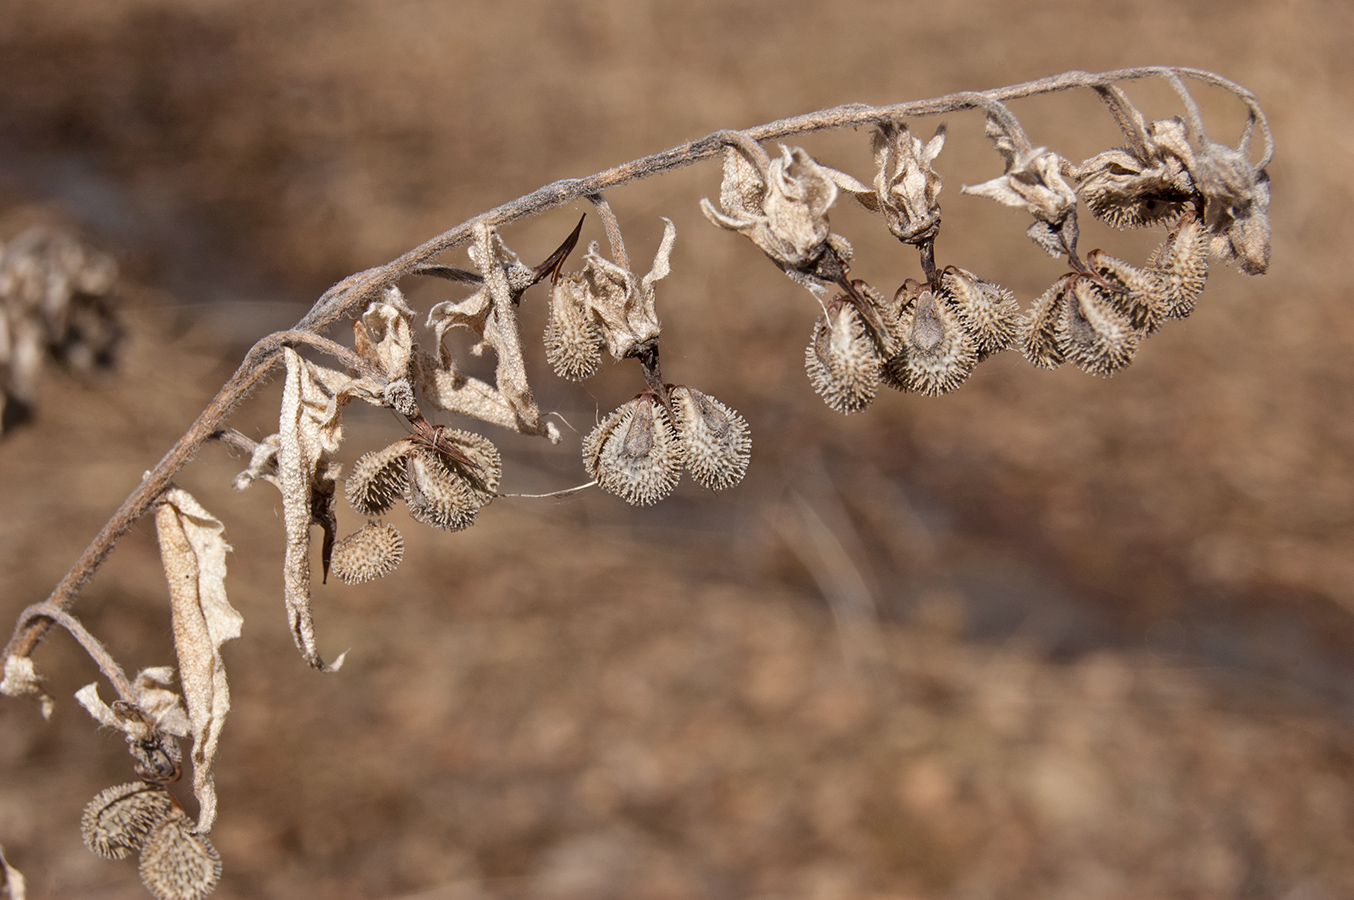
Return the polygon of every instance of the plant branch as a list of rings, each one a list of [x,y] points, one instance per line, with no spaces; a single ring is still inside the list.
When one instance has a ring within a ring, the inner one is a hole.
[[[1273,139],[1266,119],[1253,94],[1240,85],[1209,72],[1190,68],[1140,67],[1094,74],[1074,71],[988,91],[956,93],[933,99],[890,105],[845,104],[737,131],[721,131],[586,177],[556,181],[459,224],[388,263],[350,275],[327,290],[292,330],[268,335],[253,346],[237,370],[179,440],[134,489],[53,590],[42,608],[58,613],[68,609],[80,588],[86,584],[116,543],[170,486],[171,480],[207,440],[219,435],[224,420],[267,374],[287,344],[315,346],[351,368],[367,374],[369,363],[318,334],[343,318],[357,315],[379,293],[405,276],[422,272],[464,279],[462,271],[429,265],[433,258],[470,240],[476,226],[494,228],[583,199],[600,198],[603,191],[715,157],[729,144],[747,145],[820,131],[870,125],[981,108],[992,110],[1007,101],[1075,89],[1102,90],[1118,82],[1160,76],[1175,84],[1184,76],[1224,89],[1246,104],[1252,122],[1262,133],[1264,148],[1259,168],[1267,164],[1273,153]],[[21,619],[4,653],[27,656],[49,629],[55,616],[46,615],[33,619]],[[608,210],[601,200],[604,221]]]

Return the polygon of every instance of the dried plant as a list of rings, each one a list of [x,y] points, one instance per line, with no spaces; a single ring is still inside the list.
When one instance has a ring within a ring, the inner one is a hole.
[[[280,491],[284,516],[283,600],[294,640],[307,665],[333,673],[345,657],[324,662],[312,614],[311,538],[318,525],[323,572],[348,585],[382,577],[404,556],[403,537],[385,518],[402,499],[412,520],[450,531],[467,528],[498,495],[503,460],[488,437],[428,419],[442,412],[558,443],[562,435],[540,410],[528,380],[519,309],[531,287],[550,279],[544,355],[558,376],[576,382],[599,371],[604,347],[616,361],[636,361],[643,388],[603,417],[582,441],[583,465],[593,484],[635,505],[649,505],[673,492],[684,469],[710,491],[739,484],[751,459],[749,425],[739,413],[694,387],[666,382],[660,364],[659,282],[667,277],[677,229],[668,219],[647,273],[636,273],[605,190],[718,156],[724,164],[717,204],[701,199],[702,213],[716,226],[745,236],[786,275],[809,290],[817,313],[804,361],[812,389],[836,412],[857,413],[875,400],[881,386],[935,396],[955,389],[988,357],[1014,347],[1039,368],[1070,362],[1091,373],[1108,376],[1130,364],[1146,337],[1195,308],[1212,256],[1259,274],[1269,262],[1268,165],[1274,148],[1265,117],[1251,92],[1210,72],[1143,67],[1099,74],[1076,72],[999,89],[889,106],[844,105],[740,131],[724,131],[585,178],[560,181],[471,219],[385,265],[354,274],[329,289],[294,329],[262,338],[196,422],[132,493],[46,600],[24,609],[4,654],[2,691],[52,707],[31,655],[54,624],[67,630],[98,664],[116,697],[107,704],[92,683],[76,696],[98,723],[124,733],[137,780],[105,790],[88,806],[81,826],[89,849],[112,859],[140,853],[142,879],[158,898],[204,897],[220,878],[220,861],[206,836],[217,816],[211,766],[231,702],[220,646],[241,634],[241,617],[227,600],[224,526],[171,480],[206,441],[219,440],[250,456],[235,488],[266,480]],[[1067,271],[1023,312],[1011,291],[963,267],[937,264],[944,124],[925,142],[913,135],[907,119],[981,109],[1003,170],[962,192],[1025,211],[1034,244],[1066,262]],[[177,669],[153,666],[130,679],[71,610],[76,595],[130,525],[153,508],[169,591]],[[111,265],[48,236],[17,240],[0,257],[5,395],[22,397],[31,382],[34,348],[71,332],[72,297],[106,290]],[[1007,103],[1072,88],[1095,91],[1122,132],[1124,144],[1077,163],[1031,140]],[[830,226],[829,211],[843,194],[882,218],[891,235],[917,252],[917,266],[890,292],[851,277],[852,246]],[[582,198],[596,206],[610,252],[592,242],[576,270],[564,271],[583,222],[544,261],[528,266],[508,246],[500,230],[515,221]],[[770,152],[762,142],[869,125],[876,171],[863,181],[783,142]],[[1078,246],[1081,205],[1115,228],[1165,228],[1161,245],[1140,265]],[[343,409],[354,400],[389,410],[406,432],[342,469]],[[276,433],[256,442],[224,425],[233,408],[277,365],[286,371]],[[1185,79],[1222,88],[1244,103],[1248,122],[1235,147],[1210,139]],[[1182,100],[1180,116],[1148,122],[1120,86],[1142,78],[1163,78]],[[414,275],[440,278],[466,291],[417,316],[396,283]],[[456,328],[473,333],[472,354],[494,353],[493,383],[466,374],[446,338]],[[169,789],[182,772],[179,739],[189,739],[197,817],[189,818]],[[364,522],[338,539],[338,494]],[[352,321],[352,350],[323,335],[344,319]],[[5,862],[5,889],[21,897],[23,879]],[[435,260],[466,243],[467,267]]]
[[[62,229],[37,226],[22,232],[0,248],[0,432],[4,431],[7,409],[15,419],[33,403],[36,384],[43,365],[49,359],[59,360],[76,371],[88,371],[109,364],[120,334],[110,298],[118,270],[110,256],[90,248]]]

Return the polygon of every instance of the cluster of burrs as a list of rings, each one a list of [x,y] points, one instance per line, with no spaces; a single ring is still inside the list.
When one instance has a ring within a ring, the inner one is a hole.
[[[108,788],[100,793],[86,806],[80,823],[83,842],[94,854],[115,861],[139,853],[139,872],[145,886],[158,900],[200,900],[212,892],[221,877],[221,861],[216,850],[166,787],[181,778],[181,750],[170,732],[179,730],[171,719],[185,716],[177,696],[164,687],[172,670],[167,668],[145,670],[135,682],[140,705],[119,701],[108,707],[89,694],[93,687],[85,688],[80,701],[107,720],[107,724],[124,730],[138,780]],[[186,719],[179,726],[187,730]]]
[[[1066,258],[1070,269],[1023,314],[1012,292],[957,266],[936,266],[934,245],[940,226],[941,178],[933,166],[946,138],[943,124],[925,144],[899,122],[879,122],[871,140],[877,169],[872,186],[818,162],[802,149],[782,146],[776,159],[743,133],[727,132],[719,209],[705,199],[701,209],[714,224],[746,235],[785,273],[814,292],[821,307],[804,359],[812,387],[834,411],[853,414],[873,401],[880,385],[934,396],[960,387],[981,360],[1015,346],[1035,365],[1049,369],[1068,361],[1093,374],[1111,375],[1131,362],[1142,339],[1171,319],[1188,316],[1204,287],[1210,256],[1236,262],[1248,274],[1264,273],[1269,260],[1268,180],[1264,170],[1272,152],[1268,130],[1261,161],[1249,160],[1250,140],[1262,117],[1247,95],[1251,118],[1237,147],[1215,143],[1207,136],[1196,104],[1176,72],[1161,70],[1184,102],[1186,115],[1149,123],[1116,85],[1096,86],[1128,142],[1077,164],[1044,147],[1034,147],[1008,107],[984,94],[965,95],[970,105],[987,111],[987,133],[1006,162],[1004,174],[962,191],[1026,210],[1034,219],[1026,234],[1052,256]],[[923,280],[908,278],[890,297],[849,275],[851,245],[829,227],[828,210],[843,191],[883,218],[895,238],[918,249]],[[1077,249],[1079,202],[1116,229],[1167,225],[1168,236],[1141,268],[1097,249],[1082,258]]]
[[[633,504],[651,504],[672,491],[684,467],[704,486],[716,491],[739,483],[747,468],[750,443],[747,423],[738,413],[692,387],[664,383],[659,368],[660,325],[655,308],[655,284],[668,274],[675,229],[669,220],[651,270],[641,277],[633,272],[610,204],[595,196],[613,252],[608,260],[593,242],[579,271],[561,271],[578,240],[583,220],[548,258],[534,267],[523,264],[492,227],[476,225],[469,254],[474,269],[429,264],[412,271],[474,287],[467,298],[436,303],[426,317],[434,351],[423,350],[416,338],[413,312],[399,288],[389,287],[353,321],[353,350],[313,336],[307,343],[341,361],[345,369],[325,367],[284,346],[287,373],[278,432],[257,443],[237,433],[222,436],[250,452],[250,465],[235,481],[239,489],[264,479],[282,491],[287,538],[284,590],[295,641],[310,664],[330,670],[318,654],[311,611],[311,528],[319,525],[323,535],[320,557],[325,572],[348,584],[364,582],[389,574],[403,558],[404,538],[384,517],[402,500],[413,520],[447,531],[464,530],[497,495],[503,468],[499,451],[489,439],[471,431],[431,423],[424,410],[443,411],[558,442],[559,430],[543,418],[527,380],[517,309],[526,290],[548,278],[552,287],[545,343],[547,358],[558,375],[577,382],[598,371],[604,347],[614,358],[639,360],[646,389],[603,419],[582,442],[585,468],[599,486]],[[391,409],[407,424],[408,434],[358,458],[345,476],[335,457],[343,438],[342,411],[352,399]],[[474,333],[473,356],[492,350],[496,359],[493,383],[466,374],[446,338],[458,327]],[[347,537],[338,538],[336,500],[340,483],[349,506],[367,522]]]
[[[683,467],[708,490],[724,490],[742,481],[750,456],[749,426],[740,414],[695,388],[664,383],[659,362],[660,325],[656,312],[656,283],[670,272],[669,260],[676,230],[668,219],[651,270],[641,278],[632,271],[616,219],[608,203],[598,196],[595,201],[606,227],[613,259],[603,257],[596,242],[589,247],[582,269],[559,278],[554,285],[545,340],[548,359],[557,374],[569,380],[583,380],[598,371],[604,346],[616,360],[631,358],[638,360],[647,388],[602,419],[583,441],[583,461],[588,473],[600,487],[634,505],[649,505],[668,495],[677,486]]]

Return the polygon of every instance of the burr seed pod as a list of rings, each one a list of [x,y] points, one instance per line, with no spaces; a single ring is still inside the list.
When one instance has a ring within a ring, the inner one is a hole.
[[[1067,294],[1075,275],[1065,275],[1056,282],[1022,315],[1018,329],[1017,340],[1022,353],[1030,363],[1039,368],[1055,369],[1066,360],[1058,340],[1058,328]]]
[[[573,381],[581,381],[595,374],[600,369],[604,339],[600,326],[587,305],[585,280],[582,273],[572,273],[561,278],[554,286],[551,296],[549,318],[544,338],[547,359],[557,376]]]
[[[345,493],[352,509],[365,516],[374,517],[382,515],[390,510],[396,499],[402,496],[406,488],[406,472],[405,457],[414,445],[407,439],[401,439],[382,449],[365,454],[357,460],[345,481]]]
[[[962,326],[956,313],[929,288],[923,287],[902,312],[899,323],[901,351],[885,363],[886,383],[895,388],[934,396],[948,392],[958,387],[966,380],[978,361],[978,351],[974,340]]]
[[[942,274],[942,293],[953,306],[964,329],[972,338],[981,359],[1014,346],[1019,323],[1020,309],[1013,293],[998,285],[982,280],[972,273],[950,265]]]
[[[153,828],[170,813],[173,803],[169,793],[161,788],[142,782],[135,782],[108,788],[96,796],[86,807],[81,819],[81,832],[84,843],[95,854],[107,859],[123,859],[143,846]]]
[[[1122,313],[1126,314],[1134,329],[1151,333],[1159,329],[1165,317],[1167,286],[1161,276],[1150,268],[1139,269],[1098,249],[1090,252],[1086,260],[1088,266],[1107,281],[1122,289],[1106,295]]]
[[[359,584],[382,577],[394,570],[402,560],[404,549],[403,537],[397,529],[386,523],[369,523],[356,532],[336,542],[332,552],[330,570],[344,584]]]
[[[1082,276],[1075,279],[1068,293],[1058,322],[1057,339],[1065,358],[1090,374],[1109,376],[1130,363],[1140,342],[1140,335],[1124,313],[1120,311],[1103,290],[1088,277]]]
[[[472,468],[432,448],[420,446],[406,457],[406,479],[405,499],[411,515],[414,519],[444,530],[455,531],[470,527],[479,509],[492,501],[502,470],[501,459],[494,445],[483,437],[468,432],[439,429],[439,438],[452,445],[476,466]]]
[[[483,436],[468,431],[438,428],[439,439],[446,442],[468,459],[472,466],[468,466],[448,457],[438,454],[447,466],[465,480],[481,505],[487,505],[495,496],[502,474],[502,462],[500,454],[494,444]]]
[[[190,823],[181,811],[177,810],[157,825],[147,839],[141,854],[139,872],[146,887],[159,900],[201,900],[213,891],[220,879],[221,861],[217,852],[205,835],[195,833]]]
[[[814,389],[832,409],[844,414],[856,413],[869,405],[875,397],[881,377],[882,362],[876,344],[869,334],[865,321],[854,305],[838,297],[817,320],[805,356],[806,371]]]
[[[653,396],[645,394],[626,403],[597,426],[584,442],[584,465],[603,489],[636,506],[651,505],[671,493],[678,481],[684,459],[681,445],[666,410]]]
[[[447,467],[440,453],[423,447],[405,458],[407,477],[405,497],[410,515],[417,521],[448,531],[463,530],[471,525],[479,508],[467,484]]]
[[[1154,252],[1148,262],[1148,269],[1161,276],[1164,292],[1164,315],[1168,318],[1183,318],[1189,316],[1207,281],[1209,256],[1208,242],[1204,227],[1197,219],[1190,217],[1181,223]]]
[[[710,490],[718,491],[732,487],[743,479],[749,463],[751,442],[748,423],[741,415],[708,395],[685,386],[677,386],[669,393],[676,417],[675,425],[687,469],[698,482]]]

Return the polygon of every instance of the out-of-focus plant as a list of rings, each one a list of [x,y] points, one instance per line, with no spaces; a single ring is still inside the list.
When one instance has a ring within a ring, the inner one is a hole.
[[[118,270],[110,256],[90,248],[63,229],[35,225],[0,246],[0,431],[4,430],[6,418],[18,419],[34,402],[37,381],[44,365],[50,360],[60,361],[76,371],[88,371],[108,365],[120,335],[110,298]]]
[[[444,413],[557,442],[562,435],[542,414],[527,378],[518,308],[534,285],[550,281],[544,355],[559,377],[578,382],[598,372],[604,355],[637,362],[643,388],[600,420],[582,442],[583,465],[593,484],[637,506],[667,497],[685,470],[708,490],[725,490],[741,482],[750,460],[750,426],[739,413],[693,386],[666,382],[660,364],[659,283],[668,276],[676,229],[669,220],[646,272],[633,264],[605,191],[716,156],[724,163],[717,204],[704,198],[699,206],[712,224],[744,235],[791,279],[809,289],[817,313],[804,359],[809,382],[831,409],[850,415],[873,403],[881,386],[935,396],[955,389],[989,356],[1015,348],[1038,368],[1071,363],[1092,374],[1110,375],[1130,364],[1145,338],[1195,308],[1213,257],[1234,263],[1250,275],[1269,265],[1268,166],[1274,147],[1264,114],[1250,91],[1216,75],[1194,69],[1140,68],[1097,74],[1075,72],[1009,87],[890,106],[847,105],[737,131],[724,131],[584,178],[559,181],[467,221],[387,264],[352,275],[332,287],[293,329],[262,338],[196,422],[133,492],[46,600],[24,609],[4,654],[2,692],[52,706],[31,655],[53,625],[64,627],[97,662],[116,697],[106,703],[92,683],[76,697],[98,722],[125,734],[137,780],[106,789],[88,805],[81,825],[89,849],[111,859],[139,853],[142,879],[159,898],[200,898],[216,886],[221,863],[207,836],[218,814],[210,767],[231,702],[219,646],[241,634],[241,617],[227,600],[224,525],[171,480],[207,440],[220,440],[250,455],[235,488],[266,480],[281,492],[285,530],[283,597],[294,641],[308,665],[332,673],[344,660],[321,657],[311,607],[311,543],[318,526],[323,571],[348,584],[381,577],[401,562],[405,543],[387,517],[402,500],[412,520],[451,532],[468,528],[499,493],[502,459],[488,437],[430,419]],[[908,119],[978,109],[1003,164],[1001,174],[962,191],[1025,211],[1034,244],[1066,262],[1067,271],[1024,310],[1010,290],[961,266],[937,262],[944,125],[925,141],[913,135]],[[153,510],[167,579],[178,672],[166,665],[128,675],[71,611],[77,593],[133,522]],[[71,298],[105,291],[112,267],[47,235],[15,240],[0,257],[5,394],[24,397],[39,346],[59,346],[90,317]],[[1031,140],[1008,105],[1012,100],[1071,89],[1096,91],[1122,132],[1124,143],[1077,163]],[[918,264],[892,293],[851,277],[852,246],[829,225],[829,210],[845,196],[878,214],[900,243],[916,248]],[[505,244],[501,227],[581,198],[597,207],[608,241],[589,245],[578,269],[566,269],[583,222],[542,262],[528,266]],[[869,125],[876,170],[866,181],[824,164],[799,147],[763,145],[809,132]],[[275,365],[286,371],[277,432],[258,442],[224,426],[232,410]],[[1162,228],[1164,240],[1141,265],[1078,245],[1081,208],[1116,228]],[[343,411],[354,400],[387,409],[406,432],[342,469]],[[1221,87],[1244,103],[1248,121],[1235,147],[1212,140],[1184,79]],[[1183,102],[1180,116],[1148,122],[1119,85],[1143,77],[1167,80]],[[466,292],[416,314],[397,283],[416,275],[443,278]],[[473,333],[472,354],[494,353],[493,383],[467,375],[446,337],[457,328]],[[189,817],[169,787],[181,774],[180,739],[190,739],[197,817]],[[339,488],[361,524],[339,538]],[[352,350],[323,335],[343,319],[354,329]],[[468,243],[468,267],[436,259]],[[22,893],[23,880],[6,865],[9,893]]]

